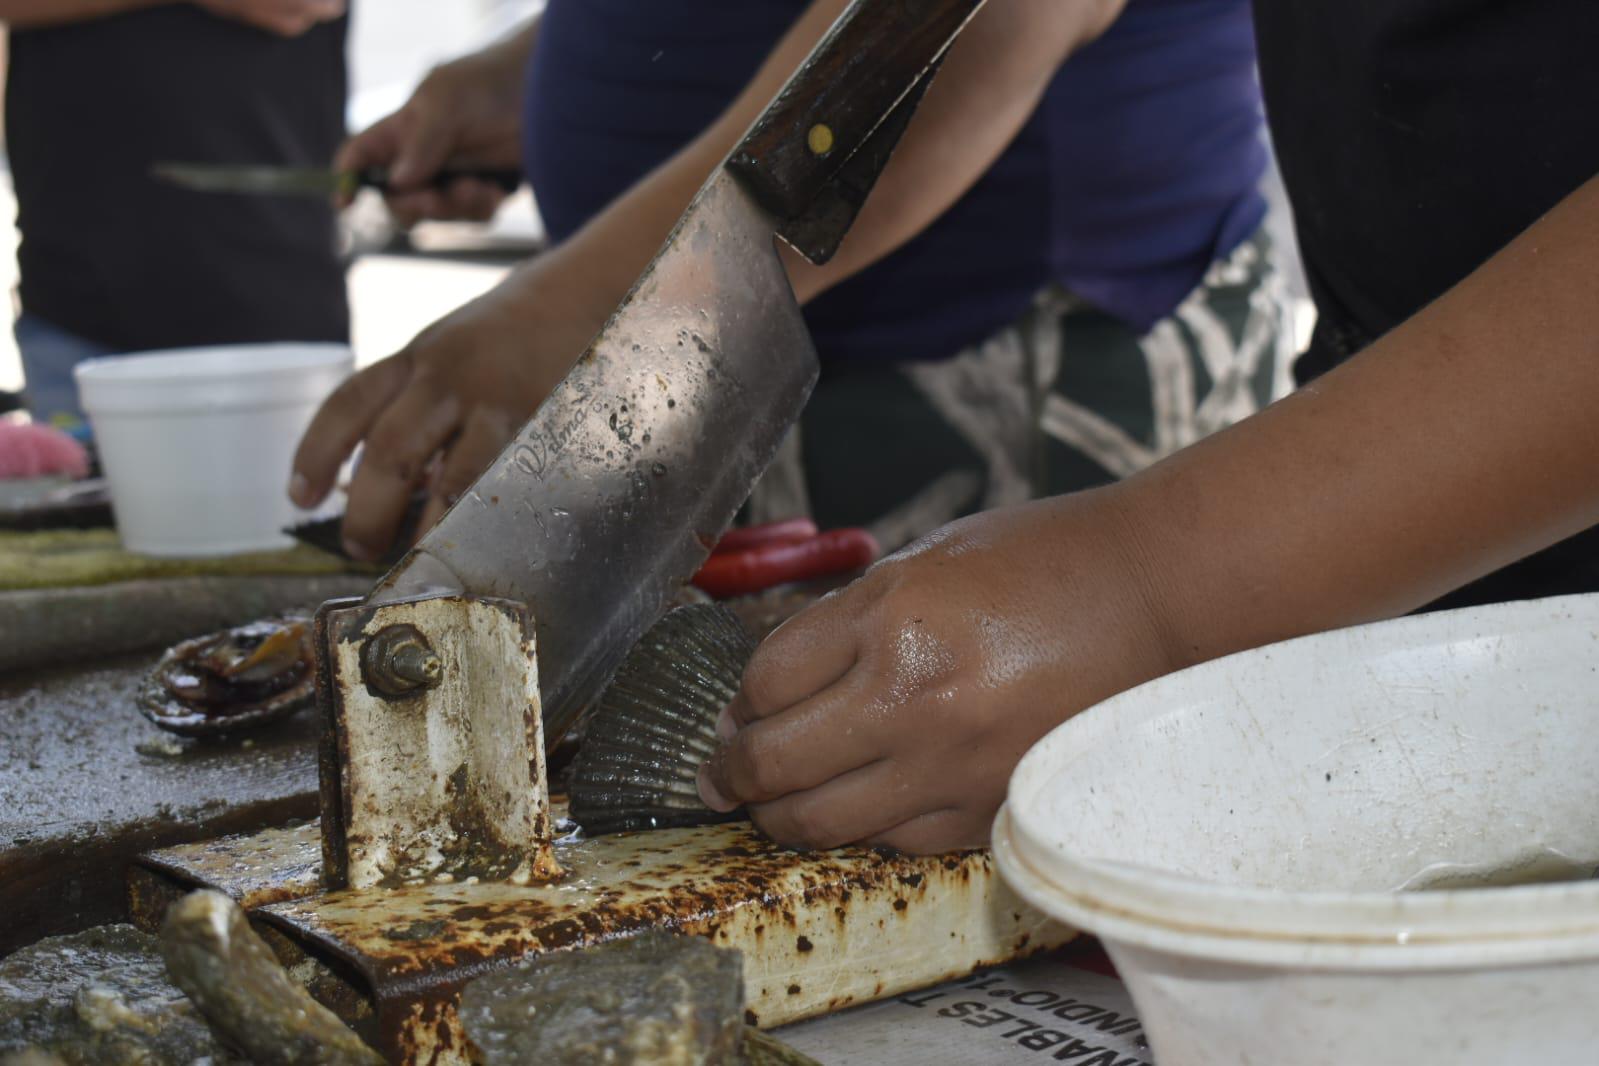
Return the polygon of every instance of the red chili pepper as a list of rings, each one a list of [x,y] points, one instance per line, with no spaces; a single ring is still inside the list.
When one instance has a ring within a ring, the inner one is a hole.
[[[795,518],[752,526],[731,529],[725,533],[713,549],[713,553],[733,552],[774,543],[793,543],[818,537],[819,530],[810,518]]]
[[[778,585],[820,578],[863,568],[876,560],[881,551],[874,538],[864,529],[851,528],[830,531],[803,541],[759,545],[742,551],[720,552],[711,556],[692,581],[695,585],[713,597],[724,598],[753,594]]]

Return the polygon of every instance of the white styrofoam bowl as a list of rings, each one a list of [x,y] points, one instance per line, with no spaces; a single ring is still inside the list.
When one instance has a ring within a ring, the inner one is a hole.
[[[294,449],[322,400],[351,372],[354,357],[344,345],[298,343],[226,346],[134,354],[85,361],[74,370],[82,404],[89,417],[110,488],[119,536],[130,551],[159,556],[209,556],[285,547],[293,542],[280,531],[303,517],[286,496]]]
[[[1217,660],[1158,680],[1112,698],[1058,727],[1029,752],[1015,772],[993,836],[998,867],[1017,892],[1052,916],[1101,936],[1130,988],[1160,1066],[1388,1066],[1599,1062],[1599,881],[1449,891],[1397,892],[1412,876],[1445,863],[1495,868],[1546,849],[1599,865],[1599,596],[1575,596],[1431,614],[1311,636]]]

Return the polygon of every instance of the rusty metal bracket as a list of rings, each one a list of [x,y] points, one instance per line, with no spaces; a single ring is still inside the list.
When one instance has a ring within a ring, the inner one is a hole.
[[[396,1062],[464,1066],[475,1061],[456,1013],[460,989],[474,977],[540,954],[586,947],[651,929],[703,936],[743,952],[748,1022],[767,1028],[898,994],[1064,943],[1075,934],[1028,906],[1001,882],[987,850],[924,858],[882,854],[862,849],[797,854],[764,839],[747,822],[590,838],[561,838],[554,847],[568,876],[554,885],[426,884],[376,892],[320,892],[316,871],[307,868],[314,826],[174,848],[143,859],[144,891],[168,899],[198,884],[218,888],[240,901],[286,963],[298,973],[311,961],[312,991]],[[157,907],[136,905],[135,914],[159,915]]]
[[[552,850],[533,628],[526,607],[510,601],[463,596],[416,598],[375,607],[352,601],[330,601],[316,615],[319,706],[324,717],[321,763],[324,874],[328,887],[360,888],[478,879],[526,884],[560,875]]]

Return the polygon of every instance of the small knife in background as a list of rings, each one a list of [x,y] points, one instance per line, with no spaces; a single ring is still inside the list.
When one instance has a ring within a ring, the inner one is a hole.
[[[314,519],[283,529],[284,532],[298,541],[348,561],[352,559],[343,547],[342,528],[344,516],[340,514],[330,517]],[[391,568],[404,556],[421,531],[417,528],[429,496],[424,492],[413,493],[408,503],[393,542],[383,557],[373,561],[378,565]]]
[[[153,176],[165,182],[196,191],[224,193],[323,197],[348,196],[364,186],[386,193],[389,189],[388,169],[381,167],[371,167],[356,171],[262,165],[223,165],[167,162],[155,164],[151,170]],[[520,172],[514,169],[466,167],[444,167],[428,184],[442,189],[457,179],[472,179],[491,183],[508,193],[514,193],[523,181]]]

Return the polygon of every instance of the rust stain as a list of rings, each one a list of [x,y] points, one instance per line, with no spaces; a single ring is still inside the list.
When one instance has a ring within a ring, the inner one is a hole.
[[[187,890],[203,886],[225,892],[248,911],[272,903],[302,898],[318,889],[321,871],[321,832],[315,821],[299,826],[265,830],[255,834],[228,836],[153,852],[141,857],[129,876],[131,906],[136,923],[150,930],[159,927],[167,905]]]
[[[765,841],[746,823],[562,841],[554,850],[567,875],[553,883],[528,886],[487,882],[419,885],[359,891],[316,892],[314,863],[295,896],[259,906],[254,915],[312,955],[332,961],[373,1016],[379,1042],[398,1062],[467,1062],[454,1003],[465,982],[533,954],[585,947],[653,928],[714,938],[745,950],[752,1011],[777,1025],[883,995],[895,994],[967,972],[978,961],[997,961],[1061,942],[1069,932],[1045,933],[1003,893],[985,852],[922,859],[855,849],[801,855]],[[832,972],[842,960],[871,958],[872,966],[844,986],[805,979],[807,973]],[[192,850],[183,858],[192,865],[238,852],[237,840],[210,857]],[[316,828],[300,829],[301,854],[315,855]]]

